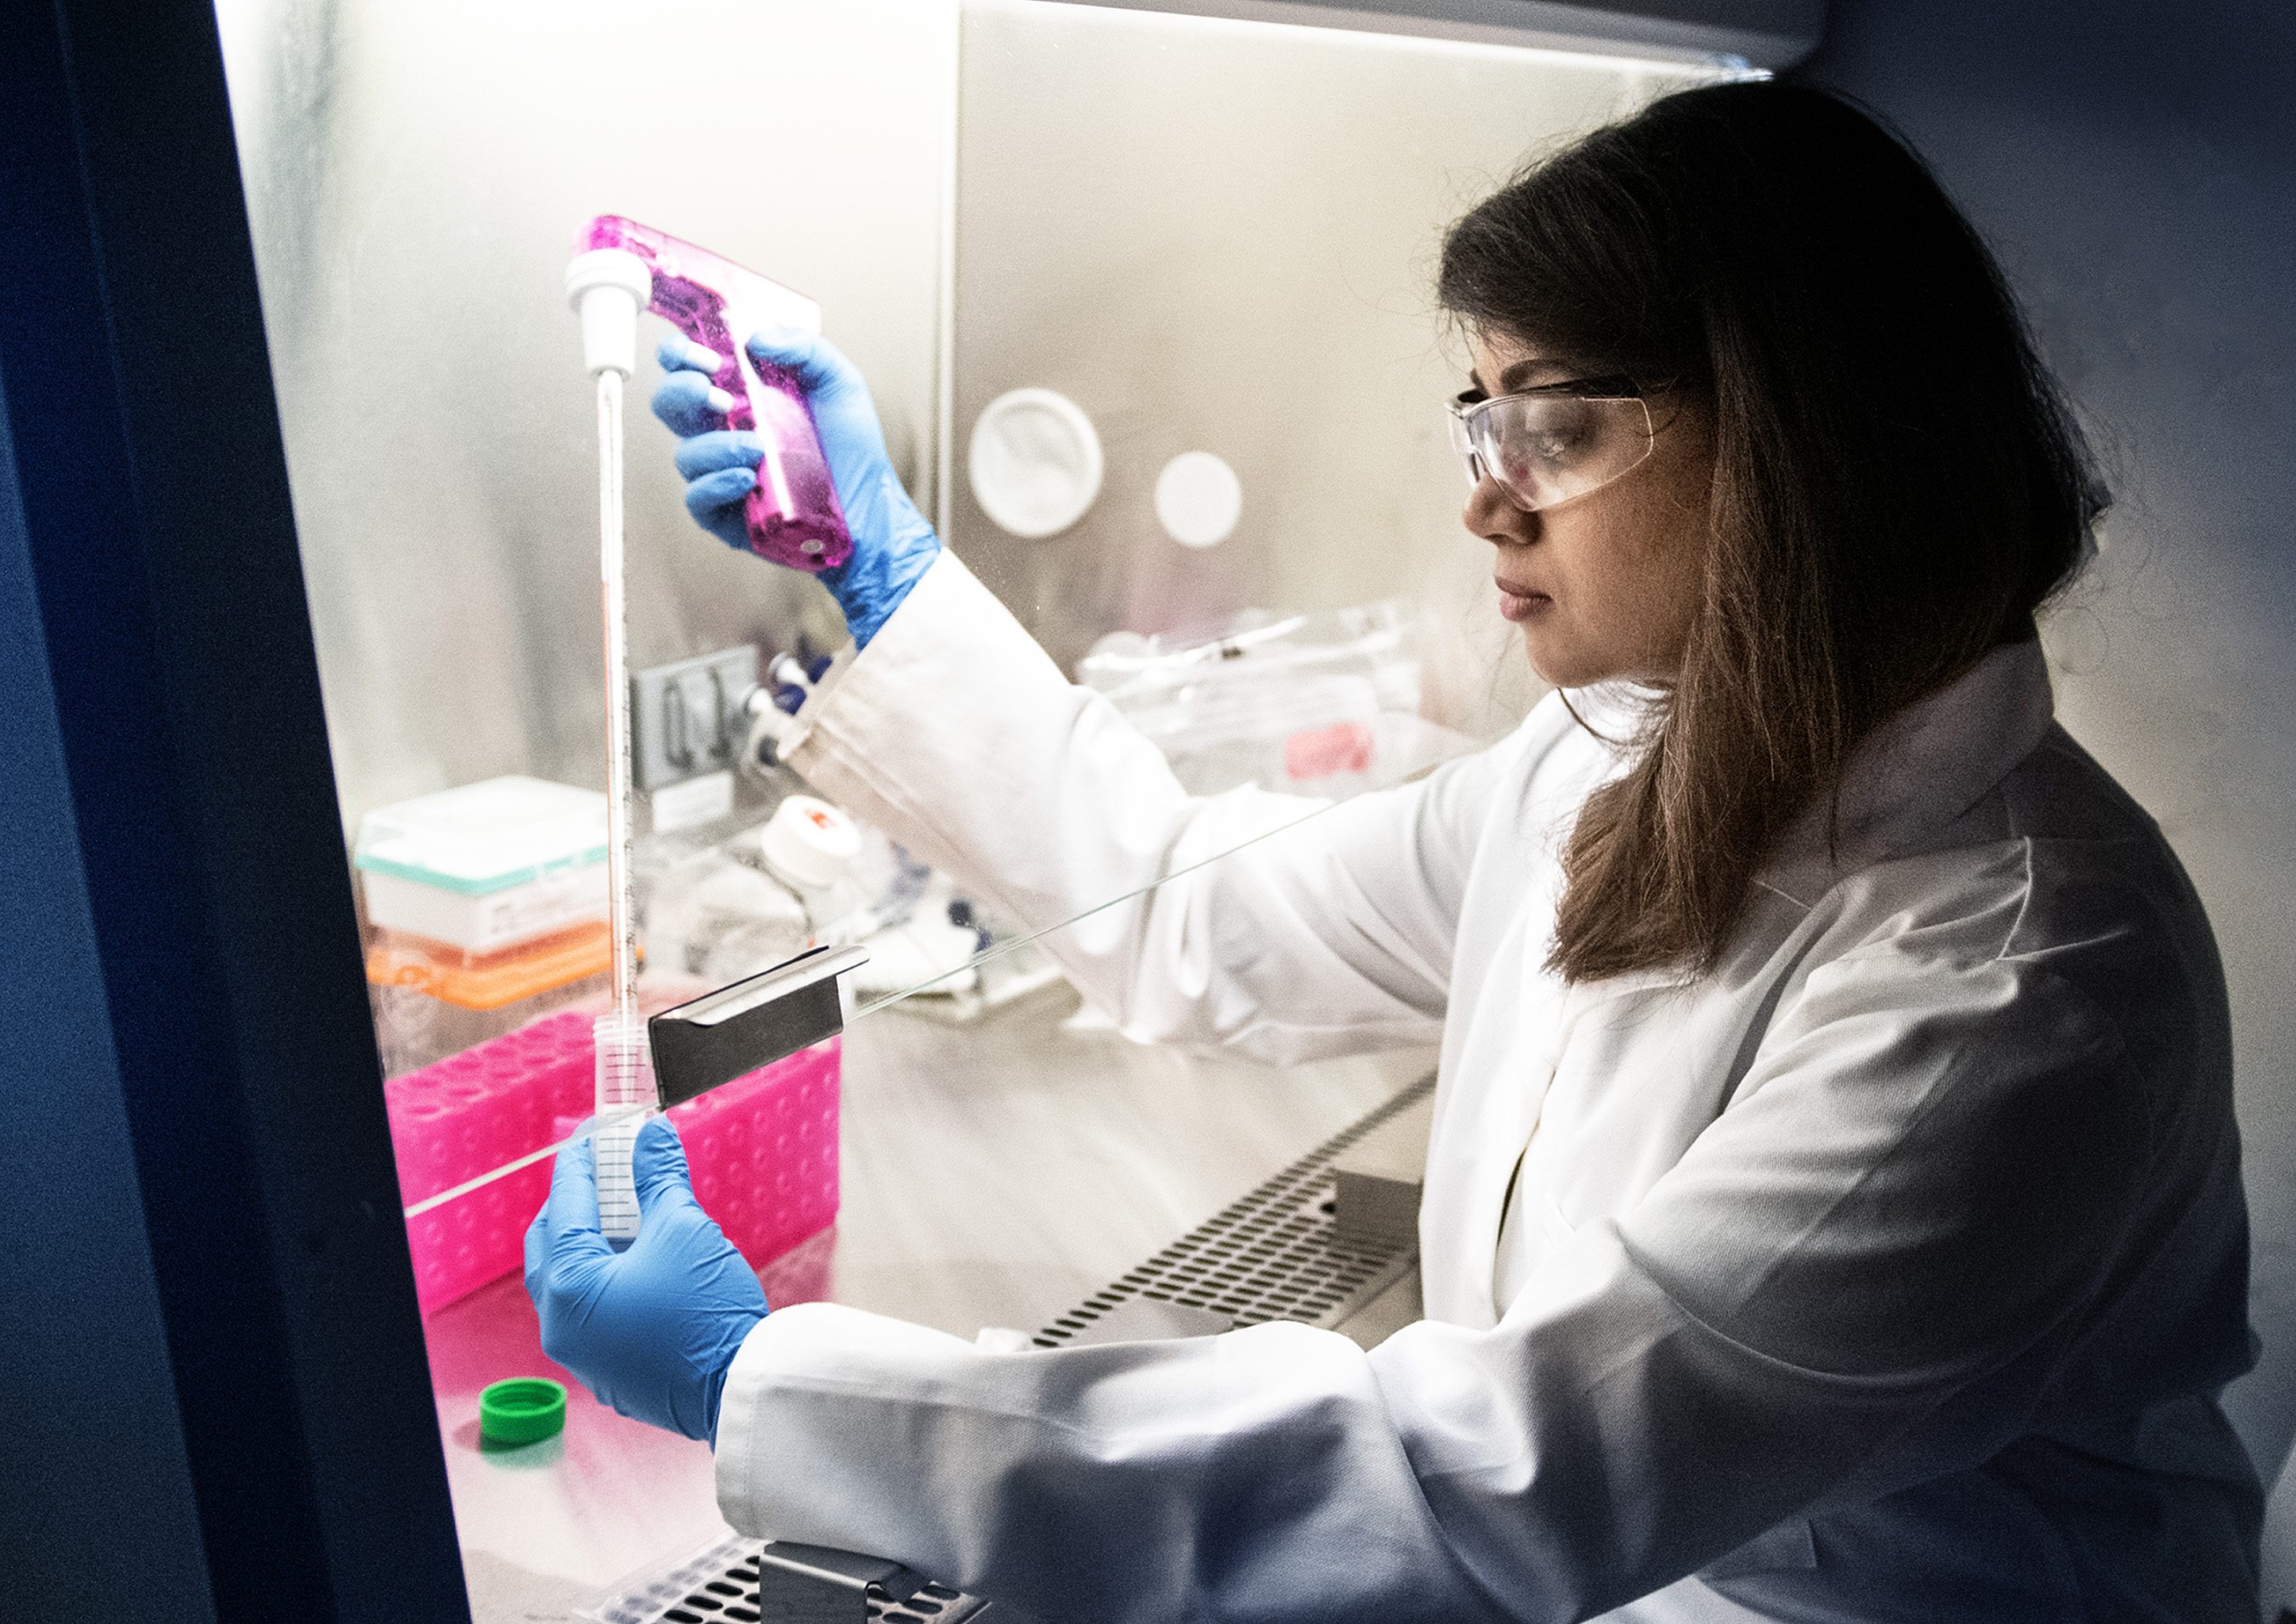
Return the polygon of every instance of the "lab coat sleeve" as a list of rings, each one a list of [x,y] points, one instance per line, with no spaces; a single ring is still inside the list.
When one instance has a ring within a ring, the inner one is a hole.
[[[1277,1062],[1438,1039],[1449,977],[1452,941],[1472,846],[1501,759],[1471,757],[1422,783],[1338,805],[1244,789],[1209,799],[1187,795],[1156,750],[1097,693],[1069,683],[996,599],[945,552],[868,647],[808,702],[783,753],[820,791],[942,869],[1007,921],[1035,931],[1062,924],[1042,943],[1089,999],[1139,1040],[1234,1048]]]
[[[824,1305],[773,1315],[750,1336],[727,1382],[718,1468],[721,1508],[744,1533],[873,1550],[1043,1616],[1104,1620],[1583,1619],[1664,1586],[1811,1507],[1888,1492],[1888,1473],[1918,1477],[1975,1465],[2019,1431],[2115,1250],[2147,1152],[2144,1091],[2109,1023],[2088,998],[2044,971],[2007,962],[1920,966],[1890,949],[1824,965],[1776,1021],[1739,1098],[1635,1209],[1581,1226],[1549,1256],[1493,1330],[1422,1322],[1365,1355],[1337,1334],[1279,1324],[1196,1341],[996,1355],[933,1333]]]

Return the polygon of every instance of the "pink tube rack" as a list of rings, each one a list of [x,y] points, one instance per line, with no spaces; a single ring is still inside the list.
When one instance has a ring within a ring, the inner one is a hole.
[[[839,1205],[838,1146],[840,1040],[833,1038],[741,1078],[671,1111],[686,1150],[697,1197],[754,1268],[760,1267],[833,1222]],[[410,1205],[547,1145],[590,1112],[594,1081],[590,1016],[563,1011],[384,1085],[403,1202]],[[407,1220],[419,1302],[426,1314],[521,1266],[524,1233],[547,1196],[553,1164],[545,1159]]]

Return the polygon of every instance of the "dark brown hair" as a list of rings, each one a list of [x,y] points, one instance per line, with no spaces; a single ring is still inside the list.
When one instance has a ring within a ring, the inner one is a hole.
[[[1702,595],[1680,672],[1662,696],[1628,773],[1588,799],[1572,832],[1551,967],[1578,981],[1684,961],[1709,969],[1726,945],[1759,868],[1790,824],[1837,786],[1848,758],[1878,723],[1964,672],[1993,645],[2032,636],[2032,612],[2079,570],[2104,498],[2080,436],[1989,251],[1915,155],[1860,109],[1810,88],[1753,81],[1681,92],[1532,166],[1452,226],[1443,248],[1438,296],[1468,327],[1534,344],[1589,374],[1625,373],[1652,395],[1676,393],[1711,412],[1716,458]]]

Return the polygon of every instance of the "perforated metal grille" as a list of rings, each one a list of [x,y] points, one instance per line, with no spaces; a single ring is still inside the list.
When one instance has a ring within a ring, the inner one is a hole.
[[[756,1608],[758,1572],[754,1556],[747,1562],[728,1567],[722,1574],[697,1584],[693,1592],[665,1608],[659,1616],[667,1624],[702,1624],[705,1620],[720,1618],[751,1624],[760,1617]]]
[[[733,1619],[739,1624],[751,1624],[758,1618],[755,1607],[758,1542],[731,1536],[689,1559],[624,1582],[621,1590],[577,1612],[574,1616],[598,1624],[660,1624],[673,1614]],[[692,1604],[704,1599],[713,1604],[706,1607]]]
[[[1186,1235],[1045,1327],[1033,1340],[1038,1347],[1059,1347],[1128,1300],[1136,1298],[1210,1310],[1246,1325],[1285,1319],[1313,1323],[1332,1321],[1349,1304],[1391,1278],[1416,1251],[1410,1242],[1382,1246],[1339,1242],[1334,1230],[1332,1164],[1349,1146],[1428,1095],[1435,1085],[1431,1074],[1378,1107]]]
[[[603,1624],[714,1624],[718,1620],[758,1624],[758,1541],[731,1537],[694,1557],[578,1615]],[[984,1612],[987,1603],[943,1585],[928,1584],[906,1601],[897,1602],[873,1584],[866,1592],[867,1616],[873,1624],[957,1624]]]
[[[906,1601],[896,1603],[881,1588],[872,1585],[867,1594],[868,1615],[873,1620],[883,1620],[886,1624],[952,1624],[981,1610],[986,1603],[939,1584],[928,1584]]]

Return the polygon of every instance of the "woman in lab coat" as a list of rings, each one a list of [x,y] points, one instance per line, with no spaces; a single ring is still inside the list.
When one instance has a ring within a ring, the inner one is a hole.
[[[1508,739],[1420,783],[1344,804],[1052,938],[1069,975],[1133,1036],[1292,1061],[1439,1038],[1442,1056],[1421,1229],[1427,1317],[1366,1353],[1340,1335],[1283,1323],[1191,1341],[1008,1354],[830,1304],[772,1313],[691,1198],[666,1124],[641,1145],[646,1230],[619,1258],[596,1240],[586,1160],[570,1152],[529,1249],[546,1348],[618,1407],[715,1439],[722,1510],[746,1533],[876,1552],[1050,1620],[2253,1620],[2259,1487],[2216,1397],[2249,1363],[2245,1234],[2222,977],[2202,908],[2155,826],[2054,723],[2032,615],[2078,567],[2100,503],[2075,431],[1987,252],[1916,160],[1861,113],[1811,91],[1747,83],[1675,95],[1525,172],[1449,234],[1439,289],[1472,341],[1472,386],[1453,412],[1473,481],[1464,522],[1495,546],[1498,604],[1554,693]],[[824,344],[769,334],[759,349],[805,376],[857,538],[856,562],[831,578],[863,646],[808,703],[786,756],[815,783],[1022,923],[1053,923],[1300,816],[1300,803],[1252,791],[1193,799],[1100,697],[1070,685],[899,495],[857,376]],[[696,517],[734,536],[756,446],[716,428],[701,373],[663,385]]]

